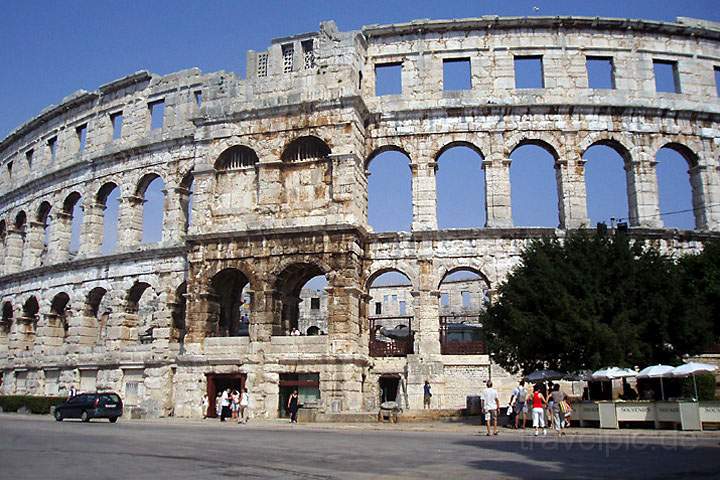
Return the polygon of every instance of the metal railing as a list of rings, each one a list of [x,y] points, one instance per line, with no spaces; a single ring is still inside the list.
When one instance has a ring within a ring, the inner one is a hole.
[[[402,357],[414,353],[414,336],[412,328],[413,316],[398,316],[396,317],[377,317],[369,319],[370,334],[369,347],[369,352],[372,357]]]
[[[440,333],[441,353],[448,355],[474,355],[486,353],[486,347],[482,332],[482,328],[479,315],[461,314],[447,315],[440,317]]]

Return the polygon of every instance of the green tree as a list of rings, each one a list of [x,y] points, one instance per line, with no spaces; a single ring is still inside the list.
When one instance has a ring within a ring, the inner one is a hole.
[[[720,341],[720,241],[715,240],[705,243],[702,253],[695,255],[687,255],[680,258],[678,262],[678,267],[682,281],[681,286],[682,297],[685,303],[682,314],[686,317],[682,325],[688,328],[695,328],[694,325],[703,326],[712,325],[709,329],[702,332],[708,343],[717,345]]]
[[[579,232],[568,235],[564,240],[546,238],[534,241],[522,252],[521,262],[499,289],[497,298],[489,307],[483,319],[489,346],[496,362],[513,372],[519,369],[526,373],[538,368],[548,368],[569,371],[600,368],[606,366],[629,366],[676,362],[684,354],[696,353],[707,343],[703,337],[703,328],[688,324],[688,316],[682,314],[684,306],[679,280],[680,272],[671,258],[622,234],[612,235]]]

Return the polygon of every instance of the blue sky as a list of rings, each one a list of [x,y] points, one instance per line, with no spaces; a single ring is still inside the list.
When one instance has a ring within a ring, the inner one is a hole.
[[[641,18],[672,21],[680,15],[720,21],[720,11],[717,0],[676,1],[574,1],[552,0],[516,1],[365,1],[361,2],[289,1],[188,1],[174,0],[128,1],[70,0],[58,1],[8,0],[0,17],[0,101],[0,138],[47,107],[78,89],[94,90],[100,85],[141,69],[163,74],[196,66],[205,71],[228,70],[244,76],[246,49],[265,49],[272,38],[317,30],[320,21],[333,18],[342,30],[356,29],[365,24],[399,22],[422,18],[444,19],[488,15],[575,15]],[[440,227],[482,226],[484,219],[482,173],[476,153],[458,148],[447,152],[441,159],[438,180]],[[523,172],[510,172],[517,191],[535,192],[513,198],[515,222],[519,225],[557,226],[556,202],[553,198],[554,174],[543,151],[531,148],[515,152],[516,165],[527,165]],[[588,163],[589,175],[599,178],[588,184],[591,221],[609,220],[609,216],[626,217],[624,175],[611,151],[597,149]],[[377,205],[409,195],[408,171],[404,159],[373,161],[371,181],[371,221],[377,230],[401,229],[400,222],[408,219],[409,211],[407,203],[396,213],[379,215]],[[681,210],[689,206],[688,185],[676,182],[661,180],[661,211]],[[686,166],[673,154],[663,153],[658,169],[686,177]],[[692,227],[692,215],[666,217],[668,226]],[[596,164],[611,165],[609,172],[592,172]],[[396,186],[377,180],[386,175],[400,183]],[[381,219],[393,220],[393,224],[384,224]],[[378,188],[386,194],[374,194]]]

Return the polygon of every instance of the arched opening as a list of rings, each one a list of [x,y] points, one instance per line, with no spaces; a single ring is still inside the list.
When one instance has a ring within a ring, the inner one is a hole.
[[[293,162],[311,160],[320,160],[325,159],[330,155],[331,151],[329,147],[324,141],[317,137],[313,136],[302,136],[292,141],[284,150],[281,156],[282,161],[287,162]]]
[[[304,287],[308,291],[326,289],[327,281],[324,271],[318,265],[307,263],[298,263],[286,267],[277,277],[275,284],[274,314],[273,335],[298,335],[302,332],[300,322],[300,306],[303,301],[302,294]]]
[[[106,338],[109,318],[112,311],[106,289],[99,287],[95,287],[87,295],[85,307],[85,315],[88,319],[86,326],[89,330],[86,336],[88,337],[88,343],[103,344]]]
[[[120,201],[120,189],[114,182],[108,182],[99,189],[97,196],[97,203],[103,207],[103,224],[102,239],[100,249],[101,254],[111,254],[115,249],[117,244],[118,236],[119,209]]]
[[[21,243],[19,255],[15,258],[18,262],[17,268],[20,269],[23,263],[23,258],[27,253],[26,245],[27,217],[25,211],[19,211],[15,218],[14,225],[15,231],[19,234]],[[4,273],[14,273],[12,270]]]
[[[246,146],[240,145],[235,145],[227,149],[219,156],[214,165],[214,168],[219,172],[253,166],[259,161],[258,157],[255,151]]]
[[[162,241],[163,235],[164,206],[165,202],[165,184],[161,177],[155,174],[147,174],[141,181],[138,187],[138,196],[143,198],[143,220],[142,243],[157,243]]]
[[[439,286],[440,295],[439,302],[441,354],[486,354],[485,344],[480,315],[484,311],[489,300],[489,282],[480,272],[468,267],[462,267],[449,271],[444,277]]]
[[[193,193],[194,193],[194,176],[191,170],[183,179],[180,184],[179,195],[180,206],[183,214],[183,218],[184,222],[183,227],[183,232],[187,233],[192,223]]]
[[[559,223],[558,194],[555,166],[557,155],[553,148],[545,142],[528,140],[522,143],[510,153],[511,163],[510,170],[511,196],[513,225],[517,227],[523,226],[530,227],[557,227]]]
[[[187,299],[186,301],[187,286],[187,282],[182,282],[175,291],[175,296],[174,301],[169,304],[171,313],[173,333],[173,337],[181,343],[183,342],[186,332],[186,309]]]
[[[697,174],[692,170],[697,164],[696,155],[690,149],[683,145],[675,143],[668,143],[657,152],[656,159],[657,163],[656,170],[658,189],[658,196],[660,213],[664,226],[668,228],[689,229],[695,229],[701,222],[702,214],[701,195],[699,190],[700,180],[692,178]]]
[[[42,250],[40,255],[41,265],[45,265],[45,257],[47,253],[51,235],[50,222],[50,218],[51,206],[49,202],[43,201],[38,209],[36,220],[43,230],[42,239]]]
[[[35,296],[30,296],[23,305],[23,318],[30,321],[36,321],[38,318],[39,309],[39,305],[37,300]]]
[[[69,326],[67,315],[70,298],[68,294],[64,292],[61,292],[54,296],[51,303],[50,312],[51,321],[56,322],[56,328],[62,329],[63,338],[67,337]]]
[[[482,167],[483,158],[479,150],[470,144],[462,143],[449,144],[442,150],[437,160],[438,165],[436,173],[437,203],[437,219],[439,228],[473,228],[482,227],[486,224],[485,181],[484,171]]]
[[[367,162],[368,188],[368,224],[375,232],[384,232],[411,231],[413,208],[412,187],[412,175],[409,167],[410,157],[400,149],[393,146],[376,151]]]
[[[75,254],[79,251],[80,243],[80,237],[84,214],[82,206],[82,196],[77,192],[73,192],[67,196],[63,204],[63,212],[70,217],[71,231],[70,242],[68,246],[68,250],[70,254]]]
[[[157,315],[159,311],[158,304],[158,295],[148,283],[138,281],[133,284],[128,293],[127,299],[126,316],[130,317],[131,323],[137,325],[137,334],[139,343],[144,344],[152,343],[154,339],[154,329],[160,326],[158,320]]]
[[[7,233],[7,227],[5,219],[0,220],[0,274],[4,274],[5,272],[6,243]]]
[[[13,307],[11,301],[5,301],[2,306],[2,315],[0,319],[0,351],[6,350],[9,345],[9,336],[12,324],[13,314]]]
[[[249,336],[249,329],[251,314],[252,299],[249,287],[249,281],[246,275],[238,269],[232,268],[227,268],[214,275],[210,281],[209,304],[208,308],[212,327],[215,331],[207,332],[209,336],[229,337],[240,336]]]
[[[398,270],[386,270],[377,273],[370,278],[368,285],[368,296],[369,300],[368,311],[370,344],[369,348],[371,356],[382,357],[405,356],[414,352],[414,341],[413,326],[414,316],[412,296],[413,287],[408,277]]]
[[[300,292],[298,323],[295,331],[291,330],[290,334],[301,335],[320,335],[328,333],[327,310],[328,305],[327,284],[327,279],[325,275],[318,275],[311,278],[302,285]]]
[[[586,162],[584,170],[587,200],[587,210],[591,225],[601,222],[611,224],[615,221],[629,221],[628,192],[629,191],[628,178],[626,169],[630,162],[629,152],[619,143],[611,141],[601,141],[593,144],[583,153],[583,158]]]

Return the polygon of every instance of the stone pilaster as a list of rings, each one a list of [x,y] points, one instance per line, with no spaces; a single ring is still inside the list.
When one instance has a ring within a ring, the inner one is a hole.
[[[696,224],[696,229],[714,231],[720,230],[720,179],[717,167],[710,165],[698,165],[690,168],[690,177],[693,193],[693,205]]]
[[[53,313],[43,315],[37,326],[35,349],[47,352],[48,349],[54,349],[63,346],[65,339],[65,326],[66,319],[64,316]]]
[[[165,213],[163,221],[163,244],[172,245],[183,242],[187,232],[188,222],[188,213],[192,213],[187,209],[191,191],[183,187],[177,187],[167,190],[165,198]]]
[[[122,312],[111,316],[107,330],[107,345],[109,350],[120,350],[125,346],[138,343],[138,317],[137,313]]]
[[[120,204],[118,240],[118,245],[121,250],[129,250],[139,245],[142,240],[143,226],[143,211],[142,213],[143,198],[134,195],[130,195],[121,199]]]
[[[25,252],[22,261],[22,269],[26,270],[38,267],[42,264],[42,258],[45,246],[44,245],[44,224],[33,221],[29,223],[25,241]]]
[[[437,230],[437,203],[436,180],[435,174],[437,163],[433,161],[428,162],[416,163],[410,163],[412,175],[412,192],[413,214],[412,231]]]
[[[266,289],[256,290],[253,299],[249,330],[250,338],[250,342],[263,342],[270,341],[270,338],[274,333],[276,322],[279,326],[281,305],[278,295],[273,289]]]
[[[653,158],[651,151],[648,147],[639,147],[637,152],[633,153],[633,160],[626,167],[628,182],[629,221],[631,226],[647,228],[662,228],[662,221],[659,215],[658,191],[656,173],[656,162]]]
[[[440,354],[439,321],[439,302],[440,292],[432,290],[420,290],[411,292],[413,299],[413,306],[414,316],[413,329],[415,332],[415,344],[416,348],[415,353],[424,356]]]
[[[259,206],[267,206],[276,205],[284,202],[284,195],[281,171],[283,165],[283,161],[274,161],[272,162],[260,162],[256,164],[259,188],[257,201]]]
[[[188,234],[198,234],[206,231],[206,224],[211,218],[211,200],[215,183],[215,169],[210,168],[202,170],[197,170],[193,172],[193,197],[191,217],[192,217],[192,224],[188,230]]]
[[[346,353],[360,353],[363,349],[361,343],[359,314],[360,310],[360,304],[363,294],[359,288],[352,286],[338,286],[328,288],[328,333],[332,351]]]
[[[486,228],[508,228],[512,227],[511,195],[510,178],[510,161],[507,159],[501,159],[497,158],[493,160],[486,159],[482,164],[485,173],[486,193]]]
[[[57,212],[54,219],[48,251],[48,259],[52,264],[66,262],[69,258],[69,249],[72,232],[72,216],[65,212]]]
[[[15,229],[9,229],[6,236],[5,243],[4,273],[7,274],[17,273],[21,270],[23,251],[25,242],[24,238],[25,234],[23,231]]]
[[[585,227],[589,225],[589,221],[587,211],[587,201],[586,186],[584,176],[584,166],[586,162],[578,156],[558,160],[555,165],[558,190],[558,205],[560,217],[559,222],[560,228],[571,229]]]
[[[98,203],[83,205],[84,214],[80,240],[80,245],[78,255],[80,257],[86,257],[99,252],[102,244],[104,232],[104,217],[105,205]]]

